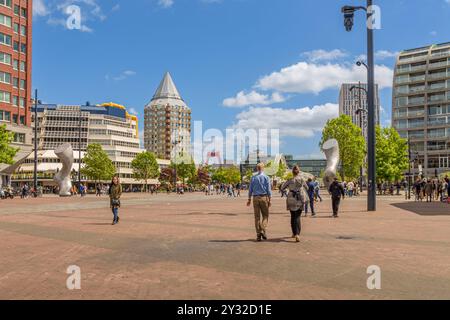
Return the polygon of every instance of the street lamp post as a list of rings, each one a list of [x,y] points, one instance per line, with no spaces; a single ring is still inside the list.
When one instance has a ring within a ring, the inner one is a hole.
[[[375,96],[374,91],[375,87],[374,78],[374,50],[373,45],[374,39],[373,34],[372,13],[373,0],[367,0],[367,7],[359,6],[345,6],[341,9],[344,16],[344,24],[346,31],[351,32],[353,25],[354,12],[358,10],[362,10],[366,11],[367,31],[367,48],[368,90],[367,101],[368,99],[368,170],[368,196],[367,207],[368,211],[376,211],[376,188],[375,184],[376,178],[375,143]]]
[[[79,163],[78,170],[78,186],[80,189],[81,183],[81,161],[82,135],[82,108],[80,105],[79,114],[79,139],[78,144],[79,148],[79,152],[78,165]]]
[[[37,176],[38,156],[38,140],[37,142],[38,136],[38,114],[37,110],[38,98],[38,91],[36,88],[35,92],[34,109],[35,107],[34,114],[34,167],[33,180],[34,184],[33,184],[35,192],[37,192],[37,188],[38,182]]]

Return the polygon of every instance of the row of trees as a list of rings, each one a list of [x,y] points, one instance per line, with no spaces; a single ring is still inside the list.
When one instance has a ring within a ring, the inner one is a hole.
[[[342,180],[358,178],[360,173],[360,167],[364,166],[366,154],[366,142],[362,134],[361,128],[353,124],[351,117],[347,115],[342,115],[339,117],[328,121],[323,130],[320,148],[328,140],[334,138],[339,142],[341,165],[339,174]],[[382,181],[393,182],[401,180],[409,165],[407,140],[400,137],[397,131],[393,128],[383,128],[376,126],[376,173],[378,182]]]
[[[192,159],[188,159],[175,163],[172,162],[169,167],[160,169],[156,156],[152,153],[147,151],[137,155],[130,164],[133,171],[133,178],[137,181],[145,182],[143,191],[147,191],[149,181],[153,179],[158,179],[162,184],[169,185],[173,185],[175,181],[175,173],[176,175],[176,180],[184,184],[191,184],[196,185],[207,184],[212,181],[218,183],[237,183],[241,181],[241,175],[238,167],[220,167],[215,169],[210,166],[200,167],[197,169]],[[106,153],[99,144],[90,144],[87,149],[84,159],[84,166],[81,173],[96,183],[109,180],[116,174],[116,169]]]

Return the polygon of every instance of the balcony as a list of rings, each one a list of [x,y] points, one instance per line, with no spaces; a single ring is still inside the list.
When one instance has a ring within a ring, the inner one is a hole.
[[[434,73],[428,74],[428,80],[432,80],[437,79],[446,78],[447,76],[447,72],[441,72],[439,73]]]

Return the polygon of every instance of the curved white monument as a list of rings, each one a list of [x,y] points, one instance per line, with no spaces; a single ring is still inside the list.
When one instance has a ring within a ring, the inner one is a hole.
[[[62,169],[55,175],[54,180],[58,183],[59,187],[59,195],[62,197],[71,196],[71,190],[72,186],[71,179],[71,172],[74,160],[73,151],[72,146],[67,143],[61,145],[54,151],[56,155],[60,160],[62,164]]]
[[[322,149],[325,154],[327,161],[327,166],[324,175],[323,181],[328,190],[330,185],[333,181],[337,174],[337,168],[340,160],[339,153],[339,146],[338,141],[334,139],[330,139],[323,144]]]

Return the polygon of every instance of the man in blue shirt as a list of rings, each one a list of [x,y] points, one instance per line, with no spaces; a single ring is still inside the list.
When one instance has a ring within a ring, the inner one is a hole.
[[[255,227],[257,235],[257,241],[261,241],[262,239],[267,240],[266,230],[268,222],[269,214],[269,209],[271,205],[271,196],[272,196],[270,180],[268,176],[264,174],[264,164],[261,163],[257,165],[257,174],[252,177],[251,182],[249,188],[249,194],[248,199],[247,206],[250,206],[253,198],[253,204],[255,219]]]

